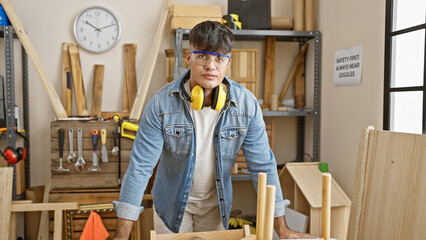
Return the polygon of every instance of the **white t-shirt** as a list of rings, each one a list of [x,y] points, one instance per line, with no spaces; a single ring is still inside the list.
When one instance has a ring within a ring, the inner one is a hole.
[[[220,111],[216,111],[209,107],[205,107],[199,111],[195,110],[188,104],[191,116],[194,123],[196,144],[196,159],[194,169],[194,175],[190,193],[189,202],[197,202],[201,201],[209,205],[213,204],[218,205],[217,196],[217,192],[215,182],[215,172],[213,136],[214,128],[220,114]],[[185,85],[185,90],[190,94],[189,79]]]

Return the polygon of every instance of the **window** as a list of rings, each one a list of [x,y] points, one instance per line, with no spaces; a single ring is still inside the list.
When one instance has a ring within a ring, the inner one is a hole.
[[[386,130],[411,133],[426,134],[426,0],[387,0],[386,5],[385,62],[384,99],[384,119],[383,128]]]

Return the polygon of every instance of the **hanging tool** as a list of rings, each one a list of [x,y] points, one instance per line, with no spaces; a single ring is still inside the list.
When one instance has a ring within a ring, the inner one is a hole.
[[[74,159],[76,156],[75,152],[73,150],[73,130],[71,127],[69,130],[69,154],[67,158],[67,162],[71,164],[72,163],[74,163]]]
[[[136,133],[138,130],[138,125],[128,122],[122,122],[121,125],[121,136],[133,139],[135,139],[135,135],[131,135],[124,132],[125,129],[129,131],[132,131]]]
[[[106,135],[107,137],[106,129],[101,129],[101,135],[102,151],[101,150],[102,155],[101,156],[102,162],[108,162],[108,155],[106,145]]]
[[[80,171],[84,169],[84,165],[86,164],[85,160],[83,159],[83,155],[82,138],[82,129],[78,129],[77,131],[78,143],[78,158],[74,166],[74,168],[78,171]]]
[[[92,156],[91,161],[92,159],[92,166],[87,170],[93,172],[97,172],[101,171],[101,170],[98,165],[98,151],[97,147],[98,139],[98,130],[92,130],[92,137],[93,147]]]
[[[112,134],[113,132],[114,147],[112,149],[112,151],[111,151],[114,156],[117,156],[119,151],[119,149],[117,145],[117,142],[118,134],[117,130],[113,130]]]
[[[62,128],[61,127],[58,131],[59,145],[59,167],[57,168],[51,167],[52,169],[53,170],[57,172],[69,172],[70,170],[71,169],[67,169],[63,168],[62,162],[63,156],[64,140],[65,134],[65,130]]]

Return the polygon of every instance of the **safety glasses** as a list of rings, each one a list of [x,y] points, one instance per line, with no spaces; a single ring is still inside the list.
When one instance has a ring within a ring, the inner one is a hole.
[[[200,51],[195,51],[189,50],[189,53],[191,53],[193,61],[198,64],[202,66],[206,66],[212,61],[216,68],[222,69],[227,67],[229,64],[232,57],[230,56],[214,52]]]

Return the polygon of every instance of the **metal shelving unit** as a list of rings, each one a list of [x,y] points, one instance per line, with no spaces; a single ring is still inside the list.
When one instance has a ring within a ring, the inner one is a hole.
[[[265,41],[266,37],[271,36],[276,37],[276,41],[298,42],[300,47],[306,42],[310,40],[314,41],[314,94],[313,98],[314,100],[313,109],[296,110],[286,111],[264,111],[263,113],[264,117],[298,117],[297,146],[297,161],[303,162],[304,156],[305,130],[305,117],[313,117],[313,161],[317,162],[319,161],[320,133],[320,84],[321,80],[320,69],[321,47],[321,33],[318,31],[298,31],[276,30],[245,30],[230,30],[233,32],[236,41]],[[188,40],[190,29],[177,29],[176,28],[174,38],[176,50],[182,49],[182,40]],[[238,177],[232,180],[240,180]],[[177,57],[178,54],[174,55]]]
[[[15,114],[15,79],[14,56],[14,39],[18,38],[12,26],[0,26],[0,37],[2,37],[4,41],[4,60],[5,64],[4,91],[5,117],[6,121],[6,145],[14,149],[16,148],[16,140],[17,134],[15,129],[16,125]],[[29,101],[28,68],[28,57],[26,51],[21,44],[21,50],[22,54],[21,58],[22,64],[22,79],[23,111],[23,126],[25,130],[24,137],[24,148],[26,148],[27,153],[27,157],[25,161],[25,187],[30,188],[30,153],[29,138],[30,134],[29,127]],[[24,198],[24,194],[18,195],[16,193],[16,169],[15,165],[8,165],[14,167],[13,188],[13,199],[18,200]]]

